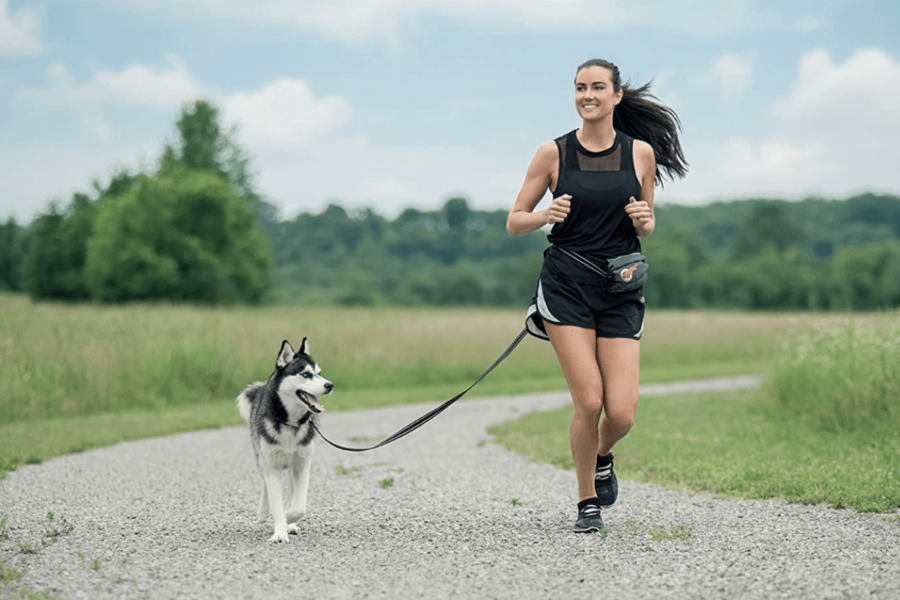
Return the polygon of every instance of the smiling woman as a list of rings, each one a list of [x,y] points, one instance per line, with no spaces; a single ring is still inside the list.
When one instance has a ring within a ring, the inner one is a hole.
[[[649,91],[649,84],[636,88],[622,84],[618,67],[607,61],[595,58],[578,66],[575,79],[575,106],[584,126],[539,147],[507,222],[507,232],[518,236],[552,223],[543,267],[527,317],[529,333],[552,342],[574,401],[570,441],[578,482],[578,516],[574,532],[600,531],[604,527],[599,510],[616,502],[618,491],[610,450],[631,429],[637,408],[639,371],[639,342],[644,330],[643,278],[646,268],[639,239],[650,235],[654,228],[654,184],[662,181],[661,170],[671,177],[685,175],[687,170],[678,135],[680,124],[675,112],[656,101]],[[536,212],[534,208],[549,188],[555,198],[548,209]]]

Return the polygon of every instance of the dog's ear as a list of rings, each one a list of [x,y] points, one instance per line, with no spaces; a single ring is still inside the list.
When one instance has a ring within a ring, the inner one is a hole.
[[[276,368],[282,368],[291,362],[295,354],[294,350],[288,341],[284,340],[276,362]]]
[[[301,345],[300,352],[301,354],[309,356],[310,355],[309,350],[309,346],[308,339],[304,337],[303,341]]]

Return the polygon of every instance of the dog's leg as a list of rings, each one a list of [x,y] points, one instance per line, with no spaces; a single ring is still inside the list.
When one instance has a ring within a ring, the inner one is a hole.
[[[288,527],[283,504],[282,483],[280,475],[281,469],[274,469],[270,466],[266,471],[264,476],[269,504],[269,508],[273,517],[274,523],[274,533],[269,541],[274,543],[281,542],[288,542]]]
[[[285,474],[286,480],[287,516],[288,523],[293,522],[291,518],[291,513],[293,505],[293,500],[297,485],[296,476],[295,478],[294,473],[298,458],[296,455],[291,458],[291,463]]]
[[[292,468],[292,491],[287,518],[288,522],[292,523],[296,522],[307,514],[308,495],[307,497],[311,468],[312,460],[311,451],[305,456],[296,456]]]
[[[269,515],[269,506],[267,490],[267,486],[264,477],[262,483],[261,495],[258,513],[258,520],[261,524],[267,522]]]

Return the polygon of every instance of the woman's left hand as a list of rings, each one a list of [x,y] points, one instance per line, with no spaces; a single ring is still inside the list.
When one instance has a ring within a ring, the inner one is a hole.
[[[648,203],[644,201],[639,201],[631,197],[628,204],[625,209],[627,213],[632,220],[636,231],[640,234],[646,231],[653,219],[652,211]]]

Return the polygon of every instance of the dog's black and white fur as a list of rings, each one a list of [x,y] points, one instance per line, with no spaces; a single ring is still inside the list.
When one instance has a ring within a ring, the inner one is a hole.
[[[256,382],[249,385],[237,398],[237,406],[242,418],[248,422],[252,446],[255,454],[258,471],[263,481],[258,517],[260,522],[266,522],[270,511],[274,519],[274,535],[270,538],[270,542],[287,542],[289,533],[299,534],[296,523],[307,512],[307,496],[315,432],[311,424],[325,408],[318,401],[318,397],[332,393],[333,384],[321,376],[321,370],[309,354],[308,340],[304,338],[300,350],[295,352],[288,341],[284,341],[276,361],[275,369],[266,382]],[[283,502],[283,478],[287,474],[287,511]]]

